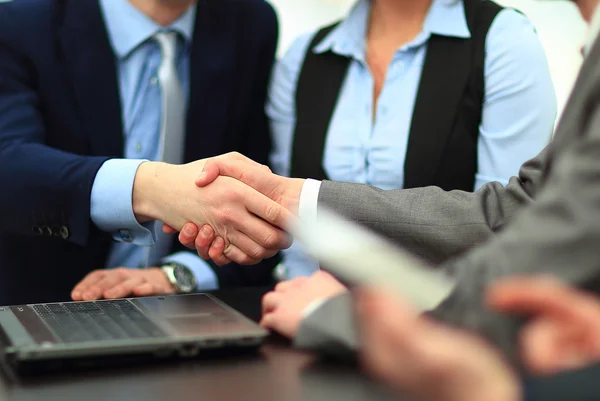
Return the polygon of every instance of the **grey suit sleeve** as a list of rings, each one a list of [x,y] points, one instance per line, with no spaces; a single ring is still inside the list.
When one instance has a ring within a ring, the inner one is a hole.
[[[434,311],[435,316],[446,321],[480,331],[507,350],[511,350],[517,326],[511,319],[491,313],[483,305],[484,290],[487,285],[501,278],[512,275],[546,274],[555,276],[572,285],[596,291],[600,289],[600,108],[594,105],[589,119],[583,123],[584,131],[569,143],[562,142],[554,155],[544,187],[534,204],[520,212],[511,224],[492,241],[443,266],[456,274],[459,282],[453,294]]]
[[[379,191],[371,188],[329,183],[321,189],[323,203],[397,240],[400,244],[425,257],[430,252],[435,254],[434,259],[441,259],[454,253],[453,247],[468,248],[479,241],[477,235],[489,238],[491,233],[501,228],[510,220],[510,224],[491,240],[463,255],[450,260],[440,266],[457,276],[458,285],[450,297],[431,313],[435,317],[446,322],[477,331],[500,346],[510,356],[515,358],[516,335],[520,323],[518,319],[498,314],[487,309],[483,298],[486,286],[504,277],[516,275],[551,274],[572,285],[593,290],[600,291],[600,108],[593,104],[585,108],[593,111],[582,125],[584,132],[553,144],[555,148],[546,150],[522,168],[519,178],[513,178],[505,189],[490,183],[476,193],[445,192],[431,188],[402,191]],[[541,190],[541,167],[547,162],[547,174]]]
[[[505,188],[499,183],[488,183],[475,193],[456,191],[447,192],[435,187],[390,191],[385,191],[365,185],[324,181],[319,192],[319,206],[325,206],[384,235],[429,262],[437,264],[462,253],[475,245],[483,242],[502,229],[522,207],[531,203],[535,197],[541,182],[543,167],[547,162],[549,150],[547,147],[542,153],[522,166],[518,177],[513,177]],[[296,340],[297,346],[333,353],[340,356],[359,348],[352,320],[351,307],[348,296],[335,299],[323,305],[304,320]],[[438,312],[443,313],[441,309],[433,314],[438,318]]]
[[[334,357],[342,359],[350,359],[358,349],[359,345],[358,337],[356,331],[351,297],[353,297],[349,291],[326,301],[303,320],[294,342],[295,347],[310,350],[316,350]]]
[[[518,177],[513,177],[506,187],[496,182],[486,184],[475,193],[459,191],[448,192],[436,187],[386,191],[365,185],[324,181],[321,185],[318,205],[327,207],[384,235],[430,263],[438,264],[458,255],[470,248],[487,240],[496,232],[502,229],[521,207],[532,202],[536,195],[542,177],[542,167],[546,162],[548,150],[546,148],[542,153],[522,166]]]
[[[556,149],[546,149],[544,153],[524,166],[518,178],[513,178],[505,189],[491,183],[475,194],[456,192],[445,192],[431,188],[401,191],[380,191],[364,186],[329,183],[321,189],[321,198],[328,206],[393,238],[417,253],[435,252],[438,259],[452,253],[452,245],[467,248],[478,241],[476,235],[488,236],[511,220],[510,224],[491,240],[467,253],[440,266],[454,274],[458,283],[452,295],[430,314],[443,321],[476,331],[493,341],[516,361],[515,346],[520,320],[493,312],[486,308],[483,297],[486,286],[504,277],[515,275],[551,274],[570,284],[583,288],[600,291],[600,151],[600,107],[587,107],[594,112],[582,125],[585,132],[554,144]],[[542,190],[537,187],[541,181],[541,165],[548,163]],[[326,327],[327,318],[320,322]]]

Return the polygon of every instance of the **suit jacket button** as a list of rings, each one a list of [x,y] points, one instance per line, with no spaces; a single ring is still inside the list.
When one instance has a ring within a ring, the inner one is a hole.
[[[45,225],[41,227],[44,235],[48,236],[52,236],[52,231],[50,227]]]
[[[33,226],[35,227],[32,227],[32,230],[34,234],[39,236],[43,235],[43,233],[41,227],[37,226]]]
[[[67,240],[69,238],[70,234],[70,233],[67,227],[66,226],[62,226],[60,229],[60,236],[61,236],[63,240]]]

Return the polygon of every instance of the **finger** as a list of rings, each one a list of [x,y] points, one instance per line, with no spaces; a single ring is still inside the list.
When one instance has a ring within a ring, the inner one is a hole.
[[[282,294],[274,292],[269,292],[263,297],[262,302],[262,310],[263,316],[275,310],[280,303],[282,299]]]
[[[400,302],[386,292],[378,289],[365,288],[358,290],[354,296],[355,302],[355,309],[359,317],[367,327],[375,328],[379,327],[384,323],[389,326],[390,322],[388,320],[389,316],[393,316],[393,322],[394,326],[398,326],[398,335],[403,334],[406,329],[411,326],[416,319],[415,312],[409,307]]]
[[[419,315],[413,308],[398,297],[383,291],[369,290],[363,297],[364,302],[359,309],[362,317],[361,325],[363,329],[364,347],[368,349],[370,343],[372,356],[366,362],[373,373],[390,384],[403,385],[418,385],[421,376],[426,377],[445,377],[451,367],[456,365],[457,359],[455,341],[464,341],[463,334],[446,330],[443,326],[430,323]],[[471,344],[471,337],[465,345]]]
[[[209,255],[212,260],[219,266],[223,266],[230,263],[234,261],[239,264],[244,261],[243,258],[247,256],[233,245],[230,245],[229,248],[230,256],[236,258],[230,260],[224,253],[225,246],[225,242],[222,237],[217,237],[211,246],[209,250]]]
[[[166,235],[171,235],[177,233],[177,230],[176,230],[170,226],[166,224],[163,224],[162,229],[163,233],[168,234]]]
[[[363,326],[374,331],[378,335],[387,337],[388,351],[394,348],[396,357],[409,358],[425,363],[425,355],[422,355],[422,344],[424,340],[424,336],[428,331],[427,321],[420,317],[419,313],[409,304],[399,297],[384,290],[374,288],[360,289],[357,295],[357,311],[362,320]]]
[[[267,167],[248,158],[237,152],[232,152],[227,154],[209,159],[206,162],[201,173],[195,182],[197,186],[202,187],[212,183],[219,175],[228,176],[233,178],[240,179],[243,175],[243,171],[248,168],[253,167],[269,173],[272,172]]]
[[[244,196],[244,200],[251,213],[244,211],[236,211],[236,215],[230,219],[233,222],[235,230],[231,230],[226,238],[229,244],[234,244],[249,256],[255,259],[264,259],[272,256],[277,252],[266,252],[267,250],[274,251],[290,248],[292,240],[288,234],[258,217],[252,212],[252,208],[256,206],[256,196],[260,197],[259,202],[272,204],[277,208],[281,208],[285,211],[280,213],[288,213],[290,212],[260,194],[250,190],[253,195]],[[273,221],[279,220],[278,218]]]
[[[259,263],[260,261],[274,256],[279,251],[276,249],[266,249],[262,246],[250,238],[245,234],[241,232],[233,232],[227,235],[230,246],[225,247],[223,254],[231,260],[236,260],[237,263],[245,265],[249,265]],[[244,255],[239,254],[236,249],[239,249]]]
[[[404,360],[401,350],[397,350],[393,349],[387,335],[380,330],[374,330],[365,326],[363,331],[362,344],[361,360],[365,370],[375,377],[387,383],[393,375],[395,364],[394,359]]]
[[[529,371],[534,374],[541,375],[551,374],[570,369],[580,368],[597,361],[600,357],[600,353],[597,345],[598,331],[588,332],[585,327],[574,325],[569,325],[555,319],[538,318],[524,327],[520,333],[519,344],[521,348],[521,357]]]
[[[248,159],[244,160],[232,160],[220,159],[217,157],[206,162],[202,173],[196,182],[197,185],[203,182],[204,186],[211,182],[210,179],[214,180],[218,175],[230,177],[242,182],[263,193],[269,193],[271,189],[275,187],[274,180],[279,177],[274,175],[269,168]]]
[[[265,168],[269,171],[271,170],[267,166],[255,161],[252,159],[238,152],[231,152],[224,154],[214,158],[224,163],[228,161],[234,160],[238,162],[242,162],[254,167],[258,167]]]
[[[559,339],[560,334],[557,329],[556,325],[552,324],[550,320],[546,319],[539,319],[525,326],[521,331],[519,335],[520,356],[529,372],[535,375],[543,375],[553,373],[557,365],[557,348],[563,346]]]
[[[244,252],[240,249],[234,245],[230,245],[223,251],[222,258],[220,258],[220,263],[226,264],[229,263],[234,262],[240,265],[246,266],[255,265],[261,261],[261,259],[255,259],[249,256]]]
[[[198,254],[202,259],[207,260],[211,258],[209,252],[211,245],[215,239],[215,233],[213,229],[210,225],[203,225],[200,229],[199,235],[197,235],[193,244]]]
[[[83,293],[83,300],[89,301],[92,300],[96,300],[102,298],[104,294],[107,290],[111,289],[116,286],[130,278],[126,275],[115,271],[110,271],[103,279],[92,285]]]
[[[365,306],[358,305],[357,309],[360,322],[358,326],[361,327],[361,360],[366,370],[374,376],[383,381],[388,382],[395,372],[395,359],[400,360],[405,360],[404,349],[396,346],[390,340],[388,326],[382,324],[383,316],[376,310],[373,314],[370,306]],[[361,302],[359,297],[357,303]]]
[[[199,234],[199,230],[195,223],[187,222],[183,227],[178,237],[179,242],[186,247],[191,249],[195,249],[195,243],[196,239]]]
[[[488,292],[487,299],[489,305],[498,311],[522,314],[550,314],[561,317],[579,320],[600,325],[600,303],[589,295],[566,286],[552,279],[542,278],[523,278],[495,284]]]
[[[263,315],[259,323],[260,326],[266,329],[271,330],[275,330],[276,318],[274,314],[273,313],[269,313]]]
[[[414,320],[418,313],[407,301],[396,295],[391,293],[387,290],[371,287],[359,289],[356,293],[355,298],[357,299],[362,311],[367,314],[372,314],[375,316],[387,316],[390,314],[397,317],[393,321],[402,321],[406,319],[410,321]]]
[[[245,206],[250,212],[259,217],[274,227],[278,227],[284,229],[292,224],[295,220],[295,216],[287,209],[261,193],[248,188],[244,194]],[[288,249],[291,245],[291,238],[285,232],[272,228],[267,232],[263,232],[261,237],[260,232],[255,232],[256,228],[252,227],[253,231],[246,232],[251,238],[255,238],[259,240],[266,235],[270,242],[264,243],[258,242],[268,248]]]
[[[134,288],[146,282],[145,278],[141,276],[134,276],[109,289],[105,291],[103,295],[105,299],[109,299],[122,298],[128,296],[132,294]]]
[[[133,288],[133,295],[137,297],[144,297],[149,296],[160,295],[170,293],[166,289],[159,285],[147,282],[145,282]]]
[[[322,276],[322,278],[331,279],[338,281],[333,274],[332,274],[325,270],[320,269],[313,273],[313,276]]]
[[[97,270],[90,273],[79,283],[75,286],[72,292],[72,296],[73,300],[78,301],[83,300],[83,293],[87,291],[89,287],[93,285],[103,279],[106,273],[106,270]]]
[[[291,280],[287,280],[279,282],[275,287],[274,290],[276,292],[284,292],[292,288],[294,288],[298,287],[303,284],[308,280],[308,277],[307,277],[301,276],[303,277],[298,277]]]

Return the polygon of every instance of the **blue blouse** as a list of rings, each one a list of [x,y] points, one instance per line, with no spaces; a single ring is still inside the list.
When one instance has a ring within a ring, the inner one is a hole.
[[[433,34],[463,38],[470,38],[462,1],[448,0],[433,0],[422,30],[412,41],[397,50],[388,69],[383,87],[375,109],[373,103],[374,82],[366,61],[366,35],[371,4],[369,0],[359,0],[348,16],[336,28],[311,50],[317,54],[329,51],[349,57],[352,61],[331,121],[325,145],[323,165],[329,178],[338,181],[363,183],[384,189],[402,189],[404,168],[410,125],[429,38]],[[556,115],[556,99],[545,54],[534,28],[528,19],[514,10],[506,9],[500,12],[491,26],[486,40],[485,93],[478,145],[478,162],[474,191],[490,180],[507,183],[510,177],[516,175],[521,164],[539,153],[550,140]],[[284,58],[277,64],[270,89],[267,110],[272,130],[274,146],[271,161],[274,171],[281,175],[289,175],[295,118],[295,91],[304,56],[315,32],[299,37],[291,46]],[[311,274],[319,265],[303,253],[301,244],[296,243],[284,253],[284,263],[288,278]]]

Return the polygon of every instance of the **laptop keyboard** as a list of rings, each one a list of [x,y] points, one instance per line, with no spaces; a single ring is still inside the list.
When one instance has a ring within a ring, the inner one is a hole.
[[[37,304],[32,307],[63,343],[76,343],[80,342],[137,339],[164,337],[165,333],[130,302],[126,300],[68,303]]]

